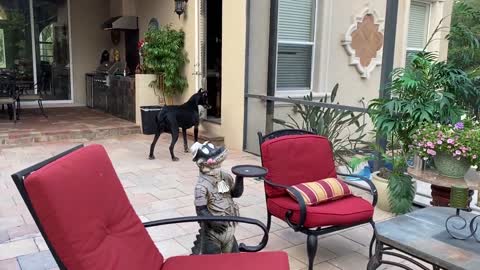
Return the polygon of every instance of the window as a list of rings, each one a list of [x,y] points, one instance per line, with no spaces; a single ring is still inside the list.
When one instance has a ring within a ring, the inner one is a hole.
[[[422,2],[412,0],[410,10],[409,23],[407,41],[407,62],[409,62],[414,54],[423,50],[426,44],[427,40],[429,21],[430,8],[430,4]]]
[[[44,28],[40,33],[39,39],[40,55],[40,60],[46,62],[51,63],[49,64],[53,63],[54,49],[53,45],[54,35],[54,24],[50,24]]]
[[[300,91],[311,90],[315,33],[315,20],[316,0],[279,0],[278,15],[278,33],[277,56],[277,69],[276,88],[280,91]]]

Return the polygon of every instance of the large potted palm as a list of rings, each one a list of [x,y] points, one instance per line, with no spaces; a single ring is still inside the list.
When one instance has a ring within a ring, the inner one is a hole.
[[[396,69],[392,75],[392,82],[386,90],[391,92],[391,98],[381,98],[372,100],[369,106],[369,114],[379,135],[389,139],[392,147],[386,151],[384,157],[391,160],[394,168],[389,169],[383,168],[378,172],[374,173],[373,180],[379,190],[379,208],[398,214],[402,214],[410,210],[415,195],[415,184],[412,178],[405,173],[407,166],[407,161],[410,157],[414,134],[424,123],[456,123],[464,112],[456,97],[470,82],[466,74],[445,62],[439,61],[433,53],[421,52],[414,56],[411,62],[404,68]]]

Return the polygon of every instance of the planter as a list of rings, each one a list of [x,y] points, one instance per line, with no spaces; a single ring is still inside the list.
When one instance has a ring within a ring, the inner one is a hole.
[[[388,198],[388,180],[379,176],[379,172],[374,172],[372,175],[372,181],[375,186],[376,186],[378,194],[378,198],[377,207],[382,210],[385,211],[389,212],[391,211]]]
[[[143,106],[140,108],[141,112],[141,119],[142,133],[146,135],[152,135],[156,133],[157,131],[156,117],[161,110],[162,110],[163,106]]]
[[[389,201],[388,184],[388,180],[379,176],[380,171],[379,173],[378,171],[372,174],[372,182],[373,182],[377,189],[378,194],[378,198],[377,207],[382,210],[384,211],[391,212],[390,204]],[[414,181],[415,191],[417,188],[417,184],[415,180],[413,180]]]
[[[471,167],[468,161],[463,158],[459,160],[451,155],[447,153],[439,152],[434,158],[434,163],[437,170],[441,175],[446,176],[452,178],[464,178],[465,175],[470,168]]]
[[[136,118],[136,124],[141,126],[142,122],[142,118],[141,107],[146,106],[160,106],[165,105],[165,101],[162,94],[160,89],[154,89],[149,86],[151,82],[155,80],[157,76],[153,74],[135,74],[135,96]]]

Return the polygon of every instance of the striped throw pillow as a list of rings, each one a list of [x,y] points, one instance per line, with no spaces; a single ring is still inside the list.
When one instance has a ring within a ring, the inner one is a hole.
[[[310,206],[320,204],[320,203],[339,199],[348,196],[352,195],[352,193],[346,184],[342,181],[335,178],[327,178],[319,181],[304,183],[292,186],[292,188],[296,190],[300,193],[304,200],[306,204]],[[290,195],[295,199],[295,197],[290,190],[287,190]]]

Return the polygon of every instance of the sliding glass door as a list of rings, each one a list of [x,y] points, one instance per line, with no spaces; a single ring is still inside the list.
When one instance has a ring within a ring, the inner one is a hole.
[[[35,82],[37,86],[35,90],[46,100],[71,100],[70,55],[69,33],[68,0],[0,0],[0,69],[14,73],[18,79]]]
[[[35,44],[35,67],[38,89],[46,100],[70,100],[71,98],[69,43],[68,16],[68,0],[32,0],[33,16],[33,24]]]
[[[32,56],[32,42],[30,13],[29,4],[29,0],[0,0],[0,69],[8,73],[14,73],[19,79],[33,81],[35,76],[33,67],[34,63],[34,59]]]

